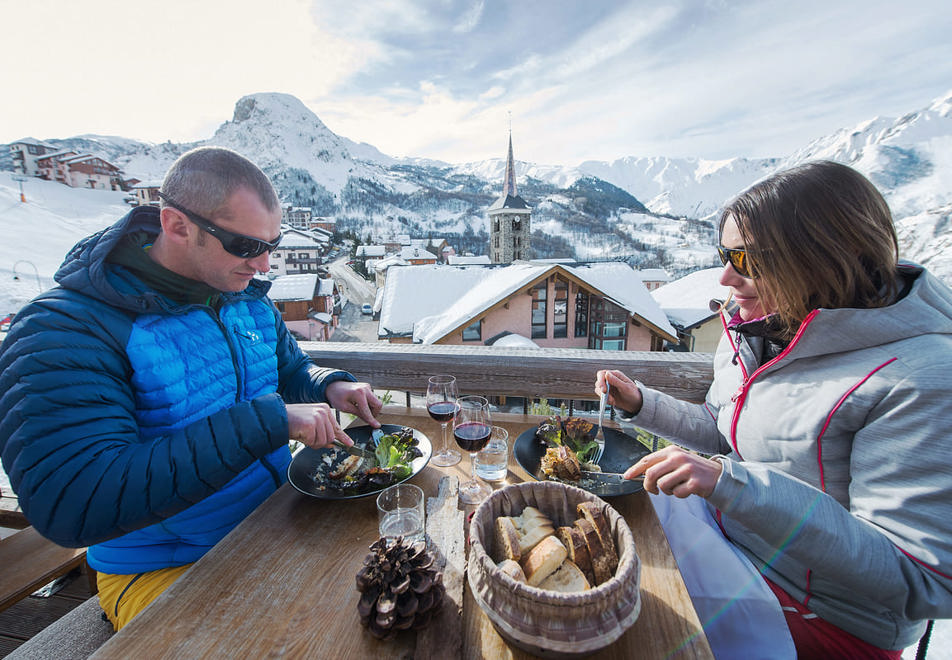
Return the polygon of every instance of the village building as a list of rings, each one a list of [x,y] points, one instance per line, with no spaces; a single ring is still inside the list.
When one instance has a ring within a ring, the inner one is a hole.
[[[137,205],[158,205],[160,201],[158,194],[161,187],[161,181],[150,181],[148,182],[142,182],[132,185],[130,189],[136,199]]]
[[[27,176],[38,176],[39,169],[36,161],[41,157],[61,150],[59,148],[31,137],[27,137],[13,142],[8,145],[15,173]]]
[[[531,208],[517,193],[511,134],[510,133],[506,169],[502,194],[488,209],[490,232],[490,259],[493,264],[503,263],[507,264],[517,260],[527,260],[532,258],[530,241],[531,233],[530,228]]]
[[[312,217],[309,224],[309,229],[314,230],[321,230],[331,235],[335,234],[337,230],[337,222],[336,218],[332,218],[313,216]]]
[[[289,330],[300,338],[311,341],[328,341],[332,337],[339,322],[340,306],[340,296],[334,280],[330,278],[319,278],[317,274],[295,274],[275,278],[272,282],[268,295],[278,308]]]
[[[310,224],[312,217],[312,209],[309,207],[297,207],[286,205],[282,207],[282,223],[286,224],[296,229],[305,230],[310,229]]]
[[[678,351],[714,352],[723,333],[719,310],[720,303],[727,298],[729,290],[718,282],[723,268],[712,268],[691,273],[652,291],[651,295],[660,306],[677,332],[678,342],[672,345],[670,349]]]
[[[402,248],[398,253],[399,257],[411,265],[437,264],[437,256],[434,254],[419,246],[408,246]]]
[[[447,258],[446,264],[459,266],[468,265],[491,265],[490,258],[486,255],[481,255],[477,256],[469,255],[462,256],[458,255],[450,255]]]
[[[642,280],[649,291],[653,291],[666,284],[671,281],[671,276],[663,269],[655,268],[653,269],[644,269],[639,271],[642,278]]]
[[[328,236],[292,229],[286,230],[279,245],[270,255],[270,273],[275,276],[306,273],[317,273],[322,265],[323,261],[323,255],[329,250],[329,240]]]
[[[518,335],[541,347],[581,348],[634,351],[662,350],[665,341],[677,343],[677,334],[634,270],[622,263],[575,265],[521,263],[508,266],[421,266],[390,269],[381,299],[378,338],[396,343],[492,345],[504,337]]]
[[[60,149],[31,138],[25,138],[9,145],[15,173],[61,182],[71,187],[110,190],[121,190],[121,172],[119,168],[100,157],[90,154],[79,154],[73,150]]]

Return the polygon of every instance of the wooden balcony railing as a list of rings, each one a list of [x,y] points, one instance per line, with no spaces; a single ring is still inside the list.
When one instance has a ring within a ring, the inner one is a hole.
[[[302,348],[321,366],[343,369],[352,373],[360,380],[369,382],[376,388],[418,393],[425,393],[428,376],[444,373],[456,375],[461,392],[488,395],[554,399],[595,400],[594,385],[596,372],[601,369],[617,369],[654,388],[685,400],[702,402],[712,379],[712,355],[703,353],[629,352],[554,348],[526,349],[474,346],[422,345],[379,343],[301,342]]]

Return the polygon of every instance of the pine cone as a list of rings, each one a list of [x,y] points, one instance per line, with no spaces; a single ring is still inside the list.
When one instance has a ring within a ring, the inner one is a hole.
[[[398,630],[419,629],[428,624],[442,602],[445,591],[442,581],[442,573],[432,568],[433,558],[426,550],[425,541],[409,544],[401,538],[388,548],[386,538],[381,538],[370,546],[371,551],[365,558],[364,565],[356,576],[356,588],[361,594],[357,607],[361,622],[376,637],[382,639],[392,638]]]

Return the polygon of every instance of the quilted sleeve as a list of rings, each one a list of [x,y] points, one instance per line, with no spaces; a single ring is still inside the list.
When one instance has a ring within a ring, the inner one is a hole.
[[[0,351],[0,455],[27,518],[43,535],[61,545],[79,547],[101,542],[173,515],[218,490],[248,465],[287,442],[287,423],[281,398],[275,394],[238,404],[169,434],[148,440],[140,439],[134,413],[134,395],[129,383],[130,369],[124,347],[131,323],[127,316],[94,300],[56,289],[23,309]]]

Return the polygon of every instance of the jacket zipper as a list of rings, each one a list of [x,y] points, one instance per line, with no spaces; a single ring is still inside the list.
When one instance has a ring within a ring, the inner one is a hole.
[[[796,345],[808,326],[817,315],[819,310],[812,310],[801,324],[793,339],[787,347],[776,357],[755,370],[749,377],[745,377],[744,381],[731,398],[735,405],[732,416],[730,432],[730,441],[735,453],[742,460],[744,460],[738,449],[736,435],[736,431],[739,420],[739,416],[750,387],[758,376],[766,370],[788,355]]]

